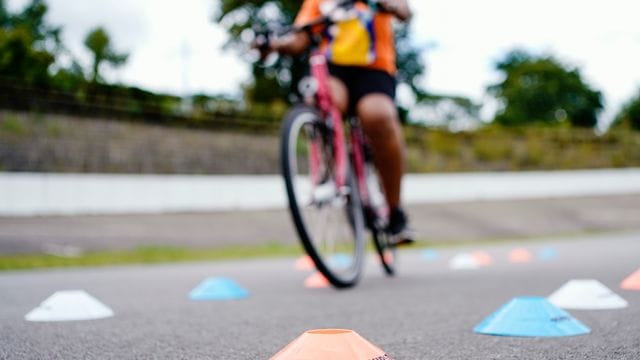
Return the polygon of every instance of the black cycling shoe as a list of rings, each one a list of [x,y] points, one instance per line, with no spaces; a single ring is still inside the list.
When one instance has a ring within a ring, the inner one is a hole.
[[[410,245],[414,243],[416,234],[414,230],[409,227],[407,217],[403,210],[399,208],[396,208],[391,211],[388,225],[386,230],[390,237],[389,242],[391,246],[399,246]]]

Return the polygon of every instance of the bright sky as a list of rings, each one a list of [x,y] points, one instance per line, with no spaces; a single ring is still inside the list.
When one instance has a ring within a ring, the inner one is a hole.
[[[636,15],[640,14],[640,3],[636,0],[543,0],[529,1],[499,0],[409,0],[416,14],[413,21],[414,33],[418,45],[436,44],[424,54],[429,71],[424,83],[429,91],[467,96],[479,101],[484,98],[486,87],[498,79],[492,65],[509,50],[516,47],[555,55],[566,63],[581,67],[587,83],[604,92],[609,111],[604,116],[605,121],[615,113],[621,104],[637,93],[640,88],[640,28]],[[178,93],[239,93],[239,86],[248,79],[248,66],[235,54],[223,51],[221,47],[225,40],[225,32],[210,21],[217,5],[217,0],[192,0],[178,1],[156,0],[48,0],[50,7],[49,21],[64,26],[64,41],[76,56],[88,64],[89,58],[81,43],[88,31],[98,25],[106,26],[117,48],[132,54],[127,65],[114,73],[108,74],[108,78],[154,90]],[[9,0],[8,4],[14,9],[28,0]]]

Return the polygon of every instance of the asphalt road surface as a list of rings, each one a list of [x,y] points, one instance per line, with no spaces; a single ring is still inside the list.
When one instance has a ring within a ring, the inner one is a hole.
[[[40,253],[52,248],[70,247],[81,251],[130,249],[140,246],[166,246],[196,248],[213,248],[232,245],[257,245],[269,243],[299,244],[287,210],[270,211],[224,212],[182,214],[54,217],[0,218],[0,253]],[[512,200],[413,205],[408,208],[412,224],[418,232],[420,239],[439,242],[496,239],[531,238],[551,235],[640,229],[640,193],[627,195],[579,198]]]
[[[619,289],[621,281],[640,267],[640,232],[633,231],[522,243],[515,242],[483,247],[440,249],[436,261],[427,261],[419,249],[402,252],[400,274],[395,278],[386,278],[373,259],[369,261],[362,282],[353,290],[307,289],[302,285],[308,273],[293,270],[294,259],[126,267],[5,273],[0,274],[0,359],[267,359],[306,330],[322,328],[342,328],[353,329],[397,359],[640,359],[640,293]],[[591,333],[583,336],[547,339],[495,337],[475,334],[472,328],[514,297],[527,295],[548,296],[569,279],[597,279],[627,300],[630,307],[621,310],[569,311],[572,315],[591,328]],[[114,310],[115,316],[107,319],[81,322],[35,323],[25,321],[24,316],[55,291],[83,289]],[[189,300],[188,293],[204,279],[213,276],[224,276],[232,279],[251,292],[247,299],[221,302],[197,302]],[[477,270],[452,270],[448,261],[459,252],[486,250],[494,259],[493,265]],[[546,261],[536,258],[531,263],[515,264],[507,261],[507,254],[516,247],[525,247],[535,255],[540,249],[552,247],[558,256]]]

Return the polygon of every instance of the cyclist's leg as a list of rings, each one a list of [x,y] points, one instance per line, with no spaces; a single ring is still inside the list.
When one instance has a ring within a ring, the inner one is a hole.
[[[401,185],[405,167],[404,139],[396,107],[392,98],[385,94],[377,93],[372,93],[361,98],[356,107],[357,113],[363,128],[373,148],[375,164],[379,172],[389,207],[393,209],[400,207],[401,201]]]
[[[387,232],[391,235],[390,244],[395,245],[404,245],[413,243],[415,239],[415,233],[409,226],[407,217],[401,206],[401,191],[402,179],[405,169],[405,143],[396,107],[392,97],[387,94],[371,93],[361,98],[357,105],[357,111],[364,130],[373,148],[374,161],[380,176],[390,210]]]
[[[329,81],[329,85],[332,95],[332,99],[334,103],[343,114],[347,112],[349,100],[348,89],[343,81],[335,77],[331,76]]]

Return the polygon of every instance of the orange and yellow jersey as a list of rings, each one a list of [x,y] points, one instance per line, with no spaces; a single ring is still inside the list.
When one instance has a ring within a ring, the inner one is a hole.
[[[396,56],[393,27],[393,15],[379,12],[373,13],[365,3],[358,2],[355,9],[362,13],[371,13],[370,22],[362,26],[367,28],[369,35],[366,40],[359,40],[354,43],[347,44],[346,47],[352,47],[350,53],[359,58],[371,58],[366,63],[360,60],[355,60],[354,65],[377,70],[382,70],[392,75],[396,74]],[[332,2],[336,0],[305,0],[295,20],[295,26],[301,26],[311,22],[323,15],[321,9],[323,3]],[[325,35],[329,36],[321,43],[321,50],[327,52],[330,62],[339,64],[345,56],[349,51],[345,51],[345,45],[333,43],[332,32],[325,29]],[[337,24],[333,30],[339,29],[343,32],[357,32],[359,27],[352,23],[345,22],[344,24]],[[369,55],[356,55],[361,51],[370,48]],[[354,39],[357,35],[346,35]],[[335,59],[330,55],[335,52]]]

